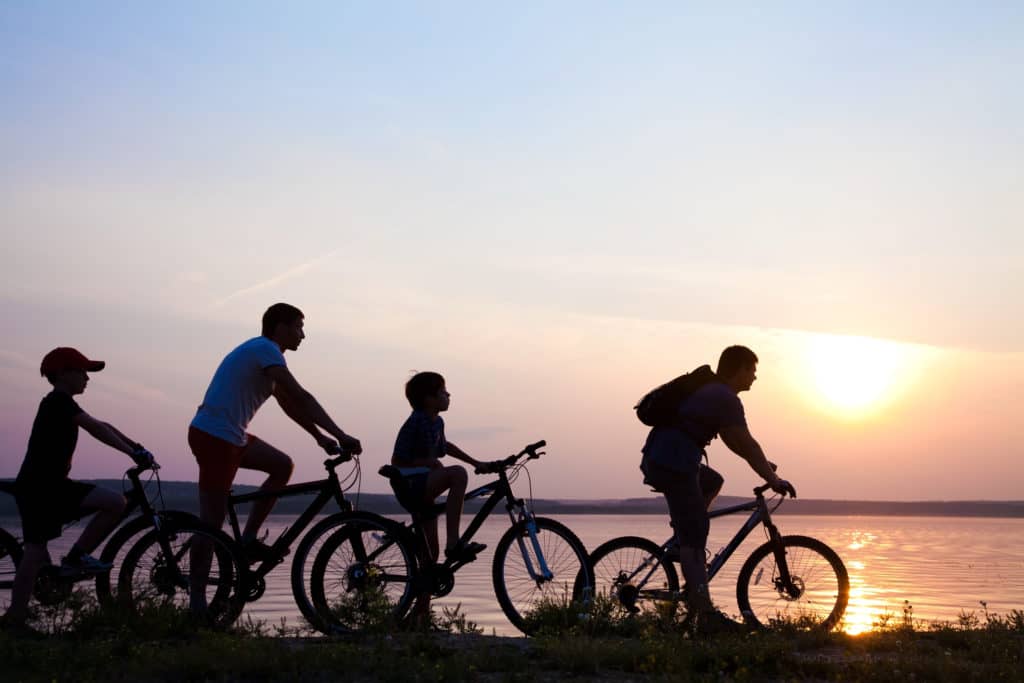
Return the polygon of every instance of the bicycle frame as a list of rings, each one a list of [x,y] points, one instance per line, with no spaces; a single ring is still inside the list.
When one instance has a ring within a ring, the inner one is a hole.
[[[780,585],[793,595],[797,595],[798,589],[791,583],[788,565],[780,542],[781,534],[772,521],[768,506],[763,494],[768,487],[754,488],[755,500],[710,511],[709,518],[713,519],[748,511],[752,513],[729,542],[712,557],[707,568],[709,583],[754,529],[760,524],[768,531],[769,540],[776,545],[774,553],[780,574]],[[639,585],[644,585],[657,568],[660,563],[666,561],[664,555],[669,549],[678,546],[675,535],[661,545],[661,557],[647,559],[628,578],[632,581],[644,568],[649,567],[649,571],[643,578]]]
[[[475,515],[460,537],[459,543],[464,544],[469,542],[501,501],[506,501],[505,507],[512,525],[525,521],[531,545],[536,558],[537,567],[532,560],[527,547],[522,538],[518,538],[517,542],[529,575],[536,581],[550,581],[554,576],[547,564],[538,540],[532,511],[528,509],[524,499],[515,497],[506,470],[499,471],[496,480],[467,492],[463,500],[471,500],[490,495]],[[421,526],[423,521],[440,515],[445,511],[446,502],[433,503],[425,512],[413,515],[413,528],[421,543],[425,542]],[[443,563],[455,571],[466,563],[456,561]]]
[[[273,491],[258,490],[250,493],[235,495],[231,494],[228,498],[228,515],[233,537],[236,542],[241,542],[242,534],[236,509],[236,505],[271,498],[285,498],[316,492],[317,496],[301,514],[298,519],[283,532],[270,546],[276,557],[283,558],[292,544],[299,538],[313,520],[331,500],[335,501],[343,512],[352,511],[352,505],[345,497],[334,467],[344,461],[341,457],[325,461],[324,465],[328,472],[327,478],[311,482],[289,485]],[[259,577],[265,576],[279,563],[273,559],[268,559],[248,571]]]

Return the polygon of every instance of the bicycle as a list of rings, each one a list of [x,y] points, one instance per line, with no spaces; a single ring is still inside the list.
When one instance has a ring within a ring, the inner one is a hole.
[[[442,502],[412,508],[412,524],[393,522],[386,528],[356,520],[336,530],[324,543],[314,560],[311,578],[312,598],[320,623],[334,633],[353,633],[373,625],[373,610],[381,608],[396,623],[407,617],[415,601],[448,595],[454,587],[456,572],[476,557],[460,557],[437,563],[431,559],[422,523],[443,513],[446,505]],[[511,486],[530,460],[539,458],[546,443],[540,440],[494,465],[498,478],[465,494],[466,501],[489,496],[458,540],[465,547],[499,503],[504,501],[511,525],[496,545],[492,567],[492,579],[499,604],[510,622],[526,634],[533,630],[527,621],[529,611],[546,601],[559,601],[569,597],[576,602],[586,602],[592,593],[593,575],[585,547],[573,532],[554,520],[536,516],[524,500],[514,496]],[[385,465],[379,473],[392,481],[401,476],[396,467]]]
[[[246,602],[258,600],[265,592],[267,574],[284,562],[296,540],[302,537],[292,558],[291,579],[293,597],[303,616],[315,628],[326,631],[328,627],[320,622],[318,613],[311,603],[306,582],[308,558],[316,555],[325,538],[339,526],[357,521],[387,531],[398,523],[373,513],[355,510],[351,502],[346,499],[345,492],[361,479],[361,471],[358,456],[347,451],[324,461],[327,478],[319,480],[289,485],[276,490],[260,490],[243,494],[230,494],[228,498],[228,517],[232,544],[242,561],[242,595]],[[237,509],[238,505],[272,497],[281,498],[310,494],[316,494],[307,507],[291,525],[282,531],[274,541],[262,549],[263,558],[256,558],[246,551]],[[307,528],[333,499],[340,510],[320,520],[306,532]],[[336,472],[338,466],[353,461],[354,467],[342,480]]]
[[[213,591],[209,598],[219,606],[219,615],[212,620],[214,624],[233,621],[241,611],[242,603],[238,598],[239,562],[226,536],[209,528],[191,513],[154,508],[154,501],[163,499],[155,464],[132,467],[124,473],[131,486],[124,491],[127,503],[122,514],[122,522],[106,542],[100,556],[101,561],[113,565],[109,571],[66,573],[50,562],[41,570],[32,593],[43,606],[58,606],[71,596],[75,583],[94,580],[98,600],[102,606],[119,602],[136,609],[151,601],[160,604],[175,603],[175,587],[188,587],[188,573],[181,560],[182,554],[174,551],[175,543],[189,543],[196,534],[211,539],[215,560],[209,584]],[[0,528],[0,606],[7,607],[16,569],[22,557],[21,540]],[[136,574],[143,566],[141,560],[146,548],[157,548],[163,559],[148,568],[150,572]],[[145,471],[151,471],[157,483],[152,497],[140,477]],[[15,482],[0,482],[0,491],[15,495]],[[142,538],[128,550],[122,562],[118,562],[129,541],[142,533]],[[117,592],[111,590],[113,574],[119,565]]]
[[[763,495],[771,486],[765,485],[753,489],[755,500],[708,512],[711,519],[748,511],[752,514],[729,542],[708,561],[709,583],[755,527],[761,523],[769,540],[755,549],[744,563],[738,575],[736,598],[742,617],[750,627],[760,628],[782,623],[794,623],[801,627],[832,630],[843,617],[849,598],[849,579],[847,570],[838,554],[820,540],[798,535],[783,536],[771,520],[771,513],[785,500],[782,495],[772,507]],[[605,596],[627,613],[651,612],[672,614],[684,602],[673,560],[678,557],[678,545],[674,536],[661,545],[642,537],[624,536],[604,542],[591,555],[596,581],[597,595]]]

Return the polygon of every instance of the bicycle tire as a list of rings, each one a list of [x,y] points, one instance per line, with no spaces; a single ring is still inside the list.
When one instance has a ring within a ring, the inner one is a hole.
[[[99,557],[101,561],[112,565],[111,571],[96,575],[95,586],[98,599],[102,605],[116,602],[116,588],[118,584],[118,576],[126,554],[131,548],[130,542],[146,531],[154,528],[154,519],[150,516],[141,514],[130,518],[118,527],[106,542]],[[160,524],[180,520],[187,524],[198,520],[190,513],[172,510],[158,512]]]
[[[778,582],[776,574],[777,566],[774,550],[775,544],[769,541],[755,549],[740,570],[737,583],[737,603],[744,619],[749,625],[762,628],[780,624],[795,625],[800,628],[830,630],[838,625],[845,611],[849,597],[849,575],[841,559],[827,544],[816,539],[802,536],[782,536],[781,540],[790,574],[800,594],[792,597]]]
[[[514,542],[525,538],[524,546],[532,562],[536,560],[527,528],[528,520],[520,521],[507,530],[496,545],[492,568],[492,578],[498,602],[509,621],[528,636],[538,628],[528,618],[532,612],[547,605],[571,607],[564,604],[570,595],[573,604],[588,602],[593,594],[594,578],[589,556],[583,544],[573,532],[560,523],[548,518],[537,517],[532,520],[536,524],[537,538],[546,563],[554,578],[541,582],[531,576],[518,546],[511,554]]]
[[[419,572],[413,545],[405,527],[395,521],[368,515],[350,519],[331,533],[318,550],[313,563],[310,581],[310,600],[316,615],[316,626],[327,634],[347,634],[390,630],[399,625],[416,601]]]
[[[323,544],[335,530],[350,521],[368,519],[391,521],[374,513],[359,511],[340,511],[322,519],[304,534],[292,555],[291,580],[293,597],[302,615],[311,626],[322,631],[327,627],[319,621],[319,616],[310,596],[309,579],[312,574],[312,563]]]
[[[4,530],[0,528],[0,612],[6,612],[10,605],[12,588],[17,568],[20,563],[22,555],[22,549],[16,538]]]
[[[181,519],[167,522],[143,535],[127,553],[118,578],[118,600],[137,610],[149,606],[189,609],[191,548],[196,536],[211,542],[211,566],[208,576],[206,595],[209,610],[208,619],[211,626],[228,627],[240,614],[245,603],[244,581],[245,573],[232,540],[220,530],[213,529],[196,519],[192,522]],[[163,547],[164,538],[169,545],[174,561],[169,563]]]
[[[679,591],[679,576],[672,563],[661,558],[663,550],[657,543],[641,537],[625,536],[612,539],[598,546],[590,555],[594,574],[594,600],[610,600],[617,610],[628,613],[651,614],[675,613],[681,599]],[[652,572],[648,565],[652,562],[658,563]]]

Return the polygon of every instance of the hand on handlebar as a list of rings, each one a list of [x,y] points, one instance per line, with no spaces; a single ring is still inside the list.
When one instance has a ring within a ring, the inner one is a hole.
[[[788,481],[777,477],[774,482],[770,484],[771,489],[777,493],[788,495],[792,498],[796,498],[797,496],[795,489],[792,484]]]
[[[155,458],[152,453],[140,445],[130,454],[137,467],[144,469],[150,469],[157,470],[160,466],[156,463]]]
[[[495,473],[500,471],[503,469],[504,465],[503,461],[498,461],[482,462],[478,463],[474,469],[475,474],[482,474]]]

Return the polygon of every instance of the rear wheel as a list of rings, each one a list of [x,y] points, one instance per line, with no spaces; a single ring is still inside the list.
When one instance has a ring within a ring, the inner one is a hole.
[[[602,544],[591,555],[595,580],[595,600],[610,602],[617,612],[630,614],[674,614],[680,601],[678,575],[672,563],[663,557],[663,549],[652,541],[639,537],[626,536],[613,539]]]
[[[18,565],[21,559],[22,550],[16,539],[7,532],[0,528],[0,612],[6,612],[10,605],[11,593]]]
[[[776,542],[770,541],[756,548],[740,570],[737,587],[737,602],[745,621],[752,626],[767,627],[778,625],[795,625],[802,628],[830,630],[836,627],[844,614],[849,596],[849,577],[842,560],[830,547],[816,539],[800,536],[783,536],[781,546],[790,579],[787,585],[780,571],[780,558],[775,557]]]
[[[184,610],[190,608],[193,577],[193,561],[198,567],[205,551],[209,550],[210,564],[206,579],[196,589],[197,597],[205,600],[208,618],[212,626],[224,627],[231,624],[241,612],[245,601],[242,586],[242,571],[232,543],[226,535],[197,522],[195,525],[179,522],[170,522],[146,534],[136,542],[128,552],[118,577],[118,599],[138,610],[151,606],[156,608],[171,607]]]
[[[512,624],[527,634],[535,632],[544,623],[544,614],[549,610],[574,614],[591,599],[594,587],[594,575],[586,549],[573,532],[554,520],[539,517],[517,523],[503,535],[496,546],[492,570],[492,575],[496,596],[502,609]],[[544,576],[542,570],[541,560],[551,574]],[[533,535],[530,531],[531,521],[535,526]]]
[[[417,596],[417,562],[406,529],[402,525],[387,519],[366,517],[354,518],[331,532],[319,548],[313,562],[310,583],[310,600],[316,615],[316,626],[327,633],[351,633],[390,629],[398,625],[408,612]]]

